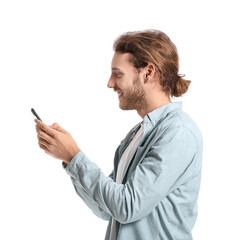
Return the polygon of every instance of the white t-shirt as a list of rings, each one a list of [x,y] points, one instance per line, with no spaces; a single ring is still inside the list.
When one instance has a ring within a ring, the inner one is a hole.
[[[133,139],[123,153],[120,160],[117,171],[116,182],[121,184],[123,180],[124,175],[128,167],[133,155],[135,152],[142,138],[143,134],[143,123],[142,123],[140,128]],[[110,236],[110,240],[116,240],[116,223],[114,219],[112,219],[111,229]]]

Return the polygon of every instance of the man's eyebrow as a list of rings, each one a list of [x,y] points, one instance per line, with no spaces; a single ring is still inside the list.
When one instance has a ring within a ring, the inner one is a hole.
[[[120,69],[115,67],[113,67],[112,70],[119,70],[120,72]]]

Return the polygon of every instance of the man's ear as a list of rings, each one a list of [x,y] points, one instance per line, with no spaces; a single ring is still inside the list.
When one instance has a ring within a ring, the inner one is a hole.
[[[144,83],[148,83],[146,82],[150,81],[151,78],[153,78],[156,72],[156,69],[154,64],[152,63],[147,63],[149,64],[145,67],[144,76]]]

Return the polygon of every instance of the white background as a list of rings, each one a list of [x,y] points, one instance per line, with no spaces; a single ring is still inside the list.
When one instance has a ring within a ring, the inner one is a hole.
[[[141,1],[112,1],[80,1],[24,0],[18,1],[0,0],[0,161],[0,239],[6,240],[11,239],[58,239],[104,239],[107,223],[95,216],[75,193],[69,177],[61,166],[61,161],[50,157],[38,148],[34,120],[29,108],[34,107],[45,123],[50,124],[57,122],[73,135],[81,149],[108,175],[112,171],[114,152],[120,141],[133,126],[142,119],[133,111],[123,111],[119,109],[117,95],[106,86],[110,73],[110,64],[113,53],[112,46],[115,39],[124,32],[154,28],[164,31],[177,46],[180,57],[180,73],[186,74],[186,78],[192,80],[190,91],[181,98],[172,101],[183,101],[183,109],[192,116],[200,127],[204,138],[204,150],[202,184],[199,199],[199,215],[193,231],[194,240],[225,239],[233,239],[235,235],[235,184],[236,180],[235,167],[235,99],[235,58],[236,54],[235,17],[234,1],[193,1],[189,0]]]

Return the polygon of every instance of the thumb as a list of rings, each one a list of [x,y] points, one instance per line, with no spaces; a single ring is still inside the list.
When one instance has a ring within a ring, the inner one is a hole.
[[[65,131],[58,123],[53,123],[50,127],[54,129],[63,133],[66,133],[66,129]]]

